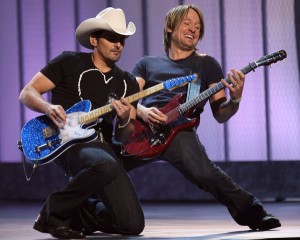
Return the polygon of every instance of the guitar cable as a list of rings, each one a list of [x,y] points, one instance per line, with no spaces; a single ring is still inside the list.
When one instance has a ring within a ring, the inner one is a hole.
[[[157,144],[153,143],[149,148],[136,153],[128,154],[126,154],[126,150],[122,148],[124,147],[122,145],[121,148],[120,154],[123,156],[128,157],[132,156],[136,156],[145,152],[149,150],[154,146]]]
[[[26,161],[24,155],[22,159],[23,161],[23,169],[25,176],[26,180],[29,181],[31,180],[31,176],[32,177],[34,172],[38,165],[37,164],[36,162],[33,166],[33,168],[29,176],[28,178],[28,176],[25,165],[26,165]]]

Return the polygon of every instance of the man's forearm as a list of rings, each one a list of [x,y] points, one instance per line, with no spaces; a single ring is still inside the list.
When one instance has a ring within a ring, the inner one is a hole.
[[[38,112],[45,113],[46,113],[49,103],[45,100],[43,98],[34,88],[24,88],[20,94],[19,99],[24,105],[33,110]]]
[[[138,103],[137,108],[137,117],[143,119],[143,111],[147,108],[142,105]]]
[[[214,116],[216,120],[220,123],[223,123],[227,121],[234,115],[235,115],[239,108],[239,102],[241,101],[237,101],[233,100],[231,98],[221,104],[217,111],[214,112]]]

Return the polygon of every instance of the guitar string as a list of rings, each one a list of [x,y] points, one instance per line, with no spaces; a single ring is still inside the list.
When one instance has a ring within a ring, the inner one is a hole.
[[[171,123],[168,121],[172,120],[173,121],[176,117],[177,113],[179,112],[178,109],[180,107],[177,107],[173,109],[172,110],[165,114],[167,116],[168,120],[167,119],[168,123]]]

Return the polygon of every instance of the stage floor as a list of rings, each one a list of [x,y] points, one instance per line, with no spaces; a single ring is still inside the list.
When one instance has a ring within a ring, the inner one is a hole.
[[[105,234],[98,232],[86,239],[196,239],[217,239],[229,239],[233,240],[242,239],[300,239],[300,202],[290,202],[272,203],[263,203],[266,209],[281,220],[282,227],[268,231],[252,231],[246,227],[237,225],[232,219],[224,206],[216,203],[142,203],[145,214],[146,226],[141,236],[129,237]],[[54,239],[48,234],[40,233],[32,229],[32,225],[37,215],[42,203],[14,202],[15,203],[0,202],[0,239],[11,240],[21,240]]]

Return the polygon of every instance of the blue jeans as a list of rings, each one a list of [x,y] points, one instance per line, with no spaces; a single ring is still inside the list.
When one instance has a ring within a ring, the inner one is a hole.
[[[72,177],[64,189],[50,194],[41,211],[41,214],[47,223],[58,225],[66,225],[78,230],[85,229],[92,232],[96,231],[100,231],[108,233],[127,234],[138,234],[142,232],[144,228],[144,215],[135,191],[133,186],[127,173],[120,162],[107,144],[98,142],[92,142],[90,143],[78,144],[72,147],[59,157],[55,161],[66,173]]]
[[[265,216],[266,212],[263,207],[260,201],[250,193],[246,191],[240,186],[230,177],[215,164],[209,160],[204,147],[201,143],[197,134],[193,129],[189,131],[182,131],[178,133],[168,148],[158,159],[167,161],[183,174],[184,177],[201,189],[212,194],[216,200],[220,202],[226,206],[234,220],[239,224],[249,226]],[[124,165],[128,171],[151,161],[147,161],[139,159],[129,159],[123,158]]]

